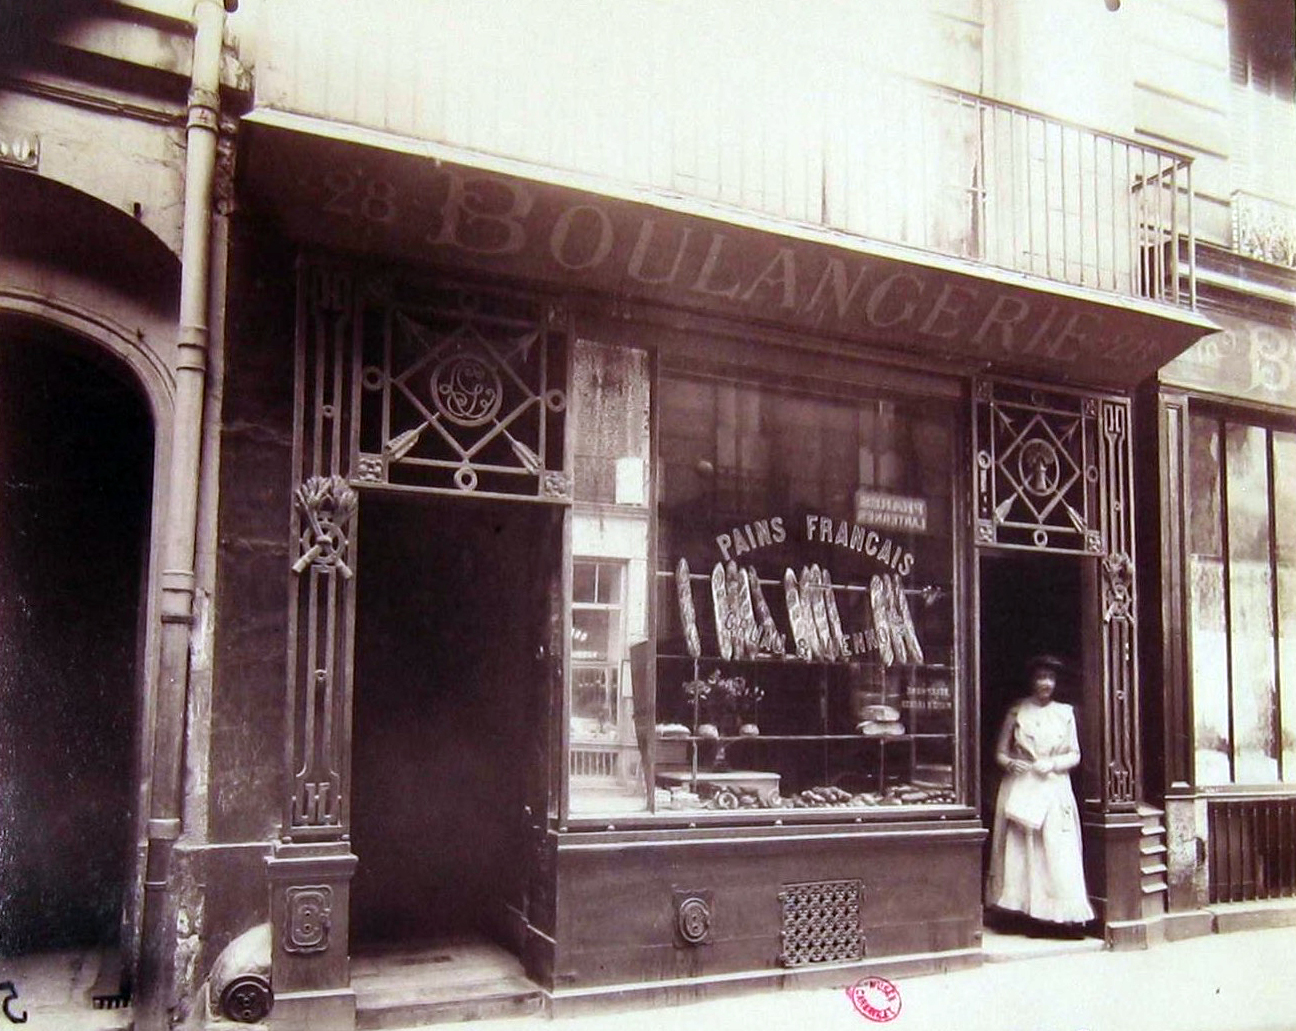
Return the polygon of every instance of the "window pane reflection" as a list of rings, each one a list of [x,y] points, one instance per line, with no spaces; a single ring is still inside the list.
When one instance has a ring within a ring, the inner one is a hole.
[[[1190,453],[1189,531],[1193,674],[1196,748],[1196,780],[1203,785],[1227,784],[1231,779],[1226,621],[1225,617],[1218,423],[1213,419],[1194,416],[1191,420]]]
[[[1273,436],[1277,575],[1278,623],[1280,663],[1282,747],[1284,780],[1296,782],[1296,433],[1275,432]]]
[[[1200,785],[1296,783],[1296,434],[1198,412],[1190,420],[1189,569],[1197,780]]]
[[[1227,512],[1229,567],[1229,609],[1233,691],[1235,780],[1240,783],[1264,783],[1278,780],[1276,718],[1276,686],[1273,656],[1273,632],[1267,437],[1263,427],[1226,424]]]

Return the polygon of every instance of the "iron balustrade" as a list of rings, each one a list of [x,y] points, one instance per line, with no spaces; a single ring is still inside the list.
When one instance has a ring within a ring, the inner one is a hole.
[[[1209,900],[1213,903],[1237,902],[1296,896],[1296,797],[1256,799],[1212,799],[1207,803],[1208,821],[1207,835]]]
[[[873,239],[902,244],[1078,286],[1196,307],[1191,157],[1052,117],[1018,106],[930,83],[853,69],[836,70],[840,80],[816,118],[762,126],[758,143],[725,144],[742,127],[710,124],[718,140],[676,129],[669,187],[694,196]]]

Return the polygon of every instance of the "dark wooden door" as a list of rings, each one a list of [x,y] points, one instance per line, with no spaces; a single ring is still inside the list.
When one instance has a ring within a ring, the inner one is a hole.
[[[361,503],[352,760],[352,834],[359,865],[353,884],[351,913],[354,938],[360,943],[428,940],[482,932],[502,937],[504,901],[516,898],[526,869],[519,842],[529,738],[536,697],[546,689],[540,657],[548,629],[546,589],[563,555],[554,512],[533,503],[366,496]]]

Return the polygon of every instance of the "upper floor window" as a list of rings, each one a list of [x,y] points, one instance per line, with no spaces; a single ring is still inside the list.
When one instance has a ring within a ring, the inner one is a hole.
[[[1296,92],[1293,70],[1296,65],[1296,9],[1291,0],[1241,0],[1230,5],[1229,16],[1230,69],[1233,81],[1264,93],[1291,100]]]

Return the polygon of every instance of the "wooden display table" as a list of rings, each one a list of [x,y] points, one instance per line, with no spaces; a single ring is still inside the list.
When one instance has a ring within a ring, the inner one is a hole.
[[[657,783],[666,788],[681,787],[709,795],[726,788],[733,792],[777,793],[780,785],[780,774],[768,771],[742,770],[710,771],[700,770],[695,773],[688,769],[659,769],[656,774]]]

